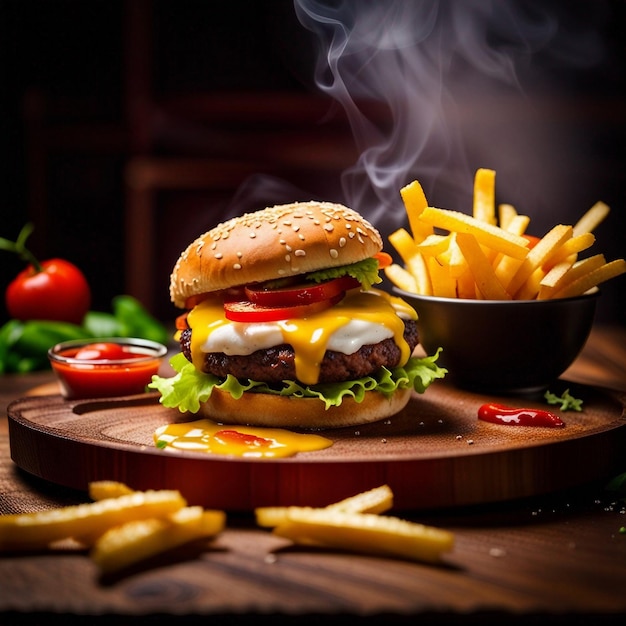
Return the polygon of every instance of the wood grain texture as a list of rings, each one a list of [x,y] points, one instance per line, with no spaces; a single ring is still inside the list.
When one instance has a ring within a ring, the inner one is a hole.
[[[477,420],[477,408],[486,401],[547,408],[542,398],[500,398],[461,391],[441,381],[432,386],[424,395],[414,397],[406,409],[393,418],[355,428],[339,429],[320,433],[334,441],[330,448],[278,460],[250,460],[199,453],[157,450],[152,441],[153,432],[163,424],[192,418],[161,406],[155,394],[107,400],[65,401],[59,395],[22,397],[8,408],[11,457],[25,471],[63,486],[85,490],[89,481],[101,479],[121,480],[136,489],[179,488],[190,503],[233,511],[251,511],[255,506],[296,505],[320,506],[387,482],[394,490],[396,510],[411,510],[485,503],[543,494],[609,476],[616,468],[626,449],[626,393],[568,383],[573,395],[584,399],[585,411],[561,413],[567,427],[560,429],[494,425]]]

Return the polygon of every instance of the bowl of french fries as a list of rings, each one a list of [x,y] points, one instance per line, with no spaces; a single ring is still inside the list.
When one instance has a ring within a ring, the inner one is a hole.
[[[594,229],[609,215],[609,206],[597,201],[574,225],[558,224],[541,236],[528,235],[530,218],[517,212],[512,204],[495,204],[495,170],[479,169],[475,176],[472,213],[429,206],[419,182],[415,180],[401,190],[410,229],[400,228],[388,238],[401,260],[384,269],[395,293],[412,304],[417,311],[420,343],[429,355],[442,348],[438,362],[448,369],[448,378],[459,386],[494,392],[523,392],[543,390],[568,369],[583,348],[593,325],[600,284],[626,272],[626,261],[620,259],[609,261],[602,255],[589,252],[595,242]]]

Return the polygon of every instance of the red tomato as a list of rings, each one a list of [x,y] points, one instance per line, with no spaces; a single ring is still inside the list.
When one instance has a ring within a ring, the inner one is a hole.
[[[344,294],[340,294],[332,298],[317,302],[293,306],[283,306],[275,307],[263,306],[250,301],[224,302],[225,317],[232,321],[248,323],[270,322],[294,318],[304,318],[329,308],[341,300]]]
[[[21,272],[17,276],[8,286],[5,294],[7,310],[12,317],[21,320],[53,320],[81,324],[91,304],[91,293],[86,278],[76,266],[62,259],[51,259],[41,263],[41,271],[37,272],[32,264]]]
[[[140,354],[130,352],[126,350],[119,344],[103,342],[89,344],[84,346],[77,351],[73,358],[88,360],[114,360],[134,358],[141,356]]]
[[[262,284],[247,285],[245,289],[248,299],[255,304],[267,307],[290,307],[324,301],[335,297],[344,293],[345,291],[359,286],[359,281],[349,276],[346,276],[317,284],[313,283],[302,284],[276,289],[264,289]]]

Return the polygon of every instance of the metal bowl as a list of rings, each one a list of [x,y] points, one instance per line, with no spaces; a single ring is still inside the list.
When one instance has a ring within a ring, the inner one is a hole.
[[[524,301],[490,301],[421,296],[393,288],[394,293],[412,305],[417,311],[420,343],[429,355],[443,348],[437,364],[448,369],[448,378],[459,387],[481,391],[504,393],[529,393],[544,390],[570,366],[582,350],[592,328],[599,291],[572,298]]]

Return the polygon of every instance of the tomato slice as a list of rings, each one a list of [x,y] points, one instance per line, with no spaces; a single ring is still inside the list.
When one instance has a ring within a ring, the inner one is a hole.
[[[331,298],[317,302],[292,306],[280,306],[274,307],[261,305],[251,301],[230,301],[224,303],[224,307],[225,317],[231,321],[250,323],[268,322],[277,321],[294,318],[304,318],[320,312],[329,308],[340,301],[343,297],[343,292]]]
[[[262,283],[247,285],[245,289],[247,297],[253,303],[267,307],[291,307],[305,304],[309,304],[328,300],[342,294],[346,291],[359,286],[359,281],[349,276],[345,276],[316,284],[316,283],[299,284],[277,289],[265,289]]]
[[[180,315],[176,317],[175,324],[175,328],[180,331],[185,330],[189,328],[188,321],[188,312],[184,312],[186,313]]]
[[[372,257],[377,260],[379,264],[379,269],[382,269],[391,265],[393,261],[391,255],[385,252],[381,251],[377,253]]]

